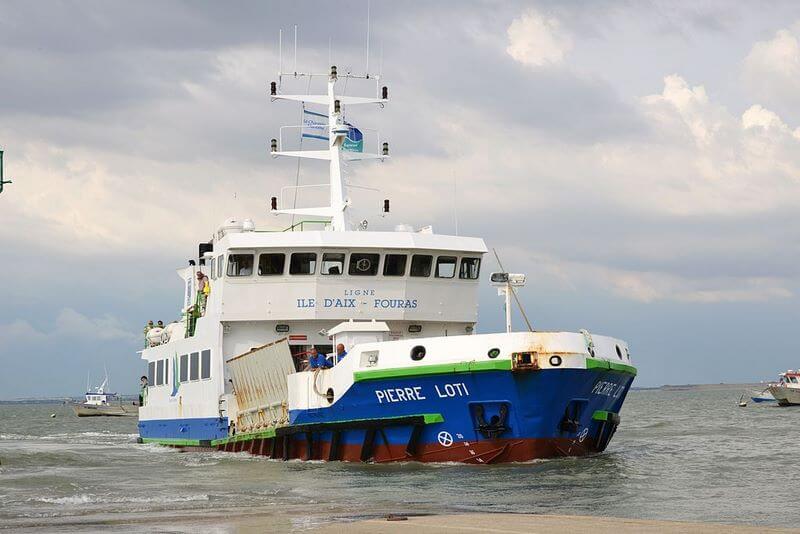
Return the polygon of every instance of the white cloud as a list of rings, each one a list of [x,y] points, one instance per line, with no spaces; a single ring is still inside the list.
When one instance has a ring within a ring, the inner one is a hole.
[[[507,30],[508,44],[506,51],[513,59],[527,66],[538,67],[561,63],[573,45],[571,36],[563,29],[559,20],[553,17],[546,17],[533,9],[529,9],[513,20]]]
[[[762,102],[783,106],[787,109],[792,109],[800,105],[800,43],[797,36],[797,31],[786,29],[781,29],[769,40],[756,42],[752,47],[743,64],[743,75],[745,83],[752,96]]]

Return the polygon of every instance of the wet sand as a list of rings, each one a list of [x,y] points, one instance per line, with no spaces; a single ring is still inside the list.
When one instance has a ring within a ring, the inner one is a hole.
[[[581,516],[516,514],[461,514],[454,515],[420,516],[409,517],[405,520],[390,521],[384,518],[359,521],[347,524],[342,523],[330,524],[313,531],[320,533],[339,533],[345,531],[349,534],[372,533],[376,532],[387,533],[413,532],[417,534],[437,533],[441,532],[466,533],[478,532],[515,534],[519,533],[554,534],[566,532],[600,534],[633,533],[724,533],[739,534],[800,532],[800,529],[786,529],[710,523],[663,521]]]

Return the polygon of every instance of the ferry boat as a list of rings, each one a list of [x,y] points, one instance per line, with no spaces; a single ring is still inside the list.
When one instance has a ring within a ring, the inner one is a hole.
[[[304,124],[294,128],[325,143],[320,150],[287,149],[284,135],[271,141],[271,156],[324,160],[329,166],[329,203],[317,208],[285,208],[272,196],[271,212],[312,218],[277,232],[258,227],[249,219],[228,219],[198,246],[198,255],[177,272],[182,281],[182,317],[148,339],[141,356],[149,368],[146,400],[139,412],[139,441],[181,447],[252,453],[275,459],[390,462],[397,461],[495,463],[596,453],[605,450],[620,423],[620,409],[636,374],[626,342],[586,331],[476,333],[479,290],[487,247],[481,238],[436,234],[429,225],[417,229],[402,225],[391,231],[373,231],[354,219],[343,168],[354,161],[388,159],[388,143],[375,142],[375,152],[364,151],[362,132],[344,118],[349,106],[387,105],[388,90],[375,75],[338,74],[335,65],[326,74],[281,74],[270,85],[270,99],[303,103]],[[315,77],[327,86],[327,93],[312,95],[282,92],[285,77]],[[370,96],[344,95],[347,80],[370,84]],[[306,362],[314,348],[332,357],[311,369]],[[493,281],[513,292],[513,276],[496,272]],[[340,344],[346,352],[333,356]]]
[[[780,406],[800,405],[800,371],[790,370],[780,374],[778,382],[770,385],[768,389]]]

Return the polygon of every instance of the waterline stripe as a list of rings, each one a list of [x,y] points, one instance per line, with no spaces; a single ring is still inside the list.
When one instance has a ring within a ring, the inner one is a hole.
[[[494,360],[492,361],[480,361],[462,362],[447,364],[438,364],[415,367],[394,368],[358,371],[354,372],[354,382],[369,380],[431,375],[489,371],[509,371],[513,368],[511,360]]]
[[[634,377],[637,373],[637,369],[632,366],[611,361],[588,358],[586,360],[586,369],[610,370],[634,375]]]

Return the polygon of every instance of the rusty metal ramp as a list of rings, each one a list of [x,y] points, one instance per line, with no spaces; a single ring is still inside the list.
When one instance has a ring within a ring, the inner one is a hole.
[[[240,433],[278,426],[288,421],[288,395],[287,376],[296,372],[289,347],[288,339],[283,339],[258,347],[226,361],[232,379],[238,408],[236,419],[236,426]]]

